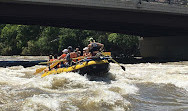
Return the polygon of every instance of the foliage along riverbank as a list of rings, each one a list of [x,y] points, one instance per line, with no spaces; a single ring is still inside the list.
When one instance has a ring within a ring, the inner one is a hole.
[[[17,25],[5,24],[1,24],[0,27],[0,55],[42,55],[57,54],[61,54],[61,51],[65,48],[66,48],[70,45],[71,45],[75,48],[79,46],[80,50],[89,44],[88,40],[91,36],[92,37],[98,42],[103,43],[105,46],[105,51],[110,51],[112,52],[114,56],[124,56],[129,57],[134,55],[138,53],[138,37],[136,36],[122,34],[105,32],[89,30],[85,30],[73,29],[65,28],[51,27],[32,25]]]

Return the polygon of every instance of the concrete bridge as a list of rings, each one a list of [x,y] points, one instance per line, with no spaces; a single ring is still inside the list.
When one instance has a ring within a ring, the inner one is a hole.
[[[157,0],[160,2],[156,2],[148,0],[144,1],[140,0],[0,0],[0,23],[21,24],[32,24],[63,27],[73,28],[88,29],[104,31],[124,33],[129,34],[142,36],[146,42],[142,42],[141,48],[141,52],[144,57],[157,56],[161,56],[155,54],[151,55],[149,50],[155,50],[155,48],[151,49],[147,49],[153,47],[153,43],[157,39],[162,38],[168,39],[167,42],[162,42],[162,39],[156,41],[162,44],[156,44],[162,46],[160,49],[166,49],[163,46],[173,45],[170,41],[172,37],[182,41],[178,41],[181,45],[181,42],[187,40],[188,32],[188,13],[187,0],[168,0],[167,4],[165,0]],[[153,38],[149,42],[146,37]],[[188,47],[185,44],[182,48]],[[142,46],[146,47],[148,48],[142,48]],[[158,52],[155,53],[161,53],[160,51]],[[165,55],[164,53],[160,55]],[[151,43],[150,45],[147,43]]]

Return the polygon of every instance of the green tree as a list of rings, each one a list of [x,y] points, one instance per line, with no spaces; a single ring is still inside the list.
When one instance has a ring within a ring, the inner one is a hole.
[[[79,46],[79,47],[83,48],[84,46],[83,41],[84,41],[86,37],[86,32],[85,34],[83,30],[70,29],[66,28],[61,28],[59,37],[60,37],[59,51],[60,51],[65,48],[66,48],[71,45],[74,49],[75,48]]]
[[[114,53],[114,54],[119,56],[128,57],[132,55],[136,54],[138,45],[138,37],[136,36],[122,34],[112,33],[110,34],[109,35],[108,39],[111,44],[111,49]]]
[[[18,25],[17,30],[17,34],[16,38],[17,42],[17,49],[18,47],[20,54],[24,48],[25,47],[27,47],[29,39],[30,40],[34,40],[38,39],[38,37],[40,33],[40,26],[34,26],[22,25]]]
[[[82,48],[88,45],[89,44],[88,40],[91,36],[93,38],[98,42],[103,43],[105,46],[106,51],[111,51],[118,56],[130,56],[135,54],[137,50],[138,44],[138,37],[129,35],[113,33],[99,31],[87,30],[82,30],[65,28],[49,27],[40,26],[32,25],[17,25],[5,24],[1,24],[0,27],[0,54],[3,55],[11,55],[15,54],[30,55],[37,55],[60,54],[63,49],[68,47],[70,45],[74,48],[78,47]]]
[[[24,47],[21,54],[24,55],[39,55],[40,54],[40,50],[39,49],[38,51],[39,47],[36,42],[37,41],[31,40],[27,42],[27,47]]]
[[[17,33],[17,25],[12,25],[8,24],[4,27],[3,28],[1,32],[1,39],[0,37],[1,41],[1,48],[2,46],[1,53],[3,55],[8,55],[19,54],[19,51],[18,53],[16,45],[17,43],[16,39]]]
[[[56,54],[58,53],[58,49],[59,43],[58,38],[59,40],[58,34],[59,36],[59,28],[53,27],[46,27],[41,34],[40,38],[37,40],[36,44],[39,48],[38,50],[40,51],[40,55],[47,55],[51,53]],[[57,41],[54,40],[58,39],[57,40]]]
[[[5,24],[0,24],[0,37],[1,35],[1,30],[7,25]]]

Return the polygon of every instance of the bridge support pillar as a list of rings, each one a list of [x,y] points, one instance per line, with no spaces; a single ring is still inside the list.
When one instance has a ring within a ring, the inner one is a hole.
[[[140,40],[140,52],[142,57],[151,57],[158,58],[175,59],[188,60],[188,37],[181,37],[175,36],[177,37],[145,37]]]

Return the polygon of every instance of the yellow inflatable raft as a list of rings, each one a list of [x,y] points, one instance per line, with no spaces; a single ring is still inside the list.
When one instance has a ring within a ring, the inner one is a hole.
[[[109,70],[109,64],[108,60],[96,60],[98,61],[90,60],[92,61],[88,61],[80,63],[76,65],[74,65],[70,67],[61,68],[50,70],[52,71],[45,72],[44,75],[43,73],[41,77],[44,77],[51,74],[58,74],[64,72],[77,72],[81,74],[95,75],[99,75],[100,74],[101,76],[101,72],[103,74],[108,72]]]

